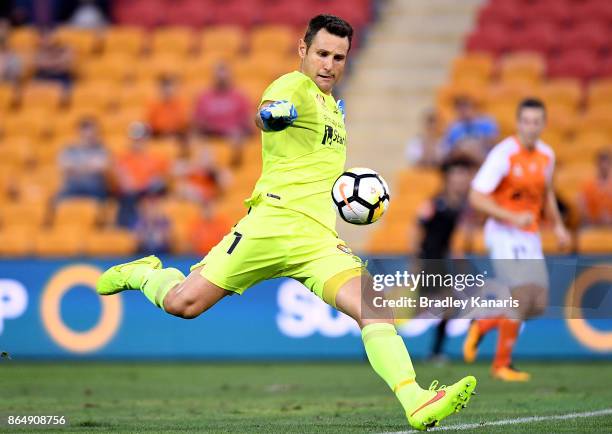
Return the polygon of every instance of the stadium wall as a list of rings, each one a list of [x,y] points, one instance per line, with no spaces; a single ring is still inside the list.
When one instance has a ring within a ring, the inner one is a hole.
[[[359,359],[364,357],[359,331],[351,319],[335,312],[297,282],[289,279],[279,279],[262,283],[239,296],[228,297],[204,315],[194,320],[184,320],[166,315],[149,303],[140,293],[132,291],[111,297],[101,298],[92,290],[99,272],[116,261],[32,260],[0,260],[0,351],[7,351],[13,359],[323,359]],[[572,327],[565,318],[533,320],[525,325],[529,332],[522,335],[515,350],[516,358],[612,358],[612,317],[608,317],[581,321],[580,327]],[[612,256],[564,257],[561,261],[587,264],[576,274],[551,271],[549,276],[553,290],[552,300],[563,298],[568,289],[574,286],[578,274],[587,273],[589,264],[606,264],[605,270],[612,270]],[[427,356],[436,320],[403,323],[399,332],[406,336],[409,349],[414,358]],[[453,320],[447,328],[449,339],[446,352],[452,357],[459,357],[463,338],[470,320]],[[165,258],[164,265],[186,270],[197,261],[193,258]],[[494,349],[494,336],[486,336],[481,353],[490,357]],[[406,257],[385,258],[385,263],[405,267]],[[612,278],[609,271],[602,282],[608,289]],[[600,301],[610,297],[607,290],[596,295]],[[370,258],[371,265],[381,258]]]

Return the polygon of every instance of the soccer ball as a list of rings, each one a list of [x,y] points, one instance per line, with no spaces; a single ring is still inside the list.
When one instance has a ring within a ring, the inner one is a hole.
[[[344,172],[335,182],[332,189],[332,199],[340,217],[345,221],[352,224],[363,225],[370,224],[378,220],[388,208],[390,199],[388,186],[385,180],[376,172],[367,168],[351,168]]]

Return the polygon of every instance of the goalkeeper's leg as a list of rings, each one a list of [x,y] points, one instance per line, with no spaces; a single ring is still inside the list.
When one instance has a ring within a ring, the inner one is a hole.
[[[376,373],[385,381],[395,394],[403,407],[409,422],[413,427],[422,430],[435,426],[444,418],[466,406],[476,385],[476,379],[472,376],[467,376],[449,387],[436,388],[437,382],[433,382],[429,390],[422,389],[416,381],[416,375],[408,352],[401,337],[397,335],[391,311],[374,310],[370,304],[362,300],[362,285],[371,285],[371,281],[362,281],[363,277],[355,277],[345,283],[336,290],[332,289],[325,292],[328,296],[333,293],[331,299],[324,300],[356,320],[362,330],[362,336],[366,352],[371,365]]]
[[[188,319],[196,317],[211,307],[224,297],[230,293],[211,282],[200,274],[201,267],[196,268],[186,277],[177,268],[161,268],[161,262],[154,255],[138,260],[112,267],[105,271],[98,281],[96,290],[102,295],[110,295],[126,290],[141,290],[148,300],[168,313],[179,317]]]

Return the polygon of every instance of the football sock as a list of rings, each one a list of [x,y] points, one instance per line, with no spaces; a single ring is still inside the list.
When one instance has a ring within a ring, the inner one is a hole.
[[[163,309],[163,301],[168,292],[176,285],[185,279],[184,273],[175,268],[165,268],[163,269],[153,269],[145,275],[139,288],[150,302]]]
[[[501,319],[499,326],[499,332],[495,357],[493,364],[493,368],[496,369],[509,366],[511,362],[512,351],[517,338],[521,323],[520,321],[511,319]]]
[[[501,321],[505,318],[501,317],[492,317],[494,318],[490,318],[478,319],[477,322],[479,329],[480,333],[483,335],[487,333],[494,328],[499,327]]]
[[[409,354],[403,341],[392,324],[384,323],[376,323],[365,326],[362,330],[362,336],[367,356],[373,369],[388,385],[394,392],[406,411],[413,408],[415,401],[420,395],[421,389],[415,380],[415,372]]]

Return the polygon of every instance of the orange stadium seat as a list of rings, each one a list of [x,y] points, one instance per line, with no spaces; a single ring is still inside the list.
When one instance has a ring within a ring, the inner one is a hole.
[[[195,36],[192,30],[186,27],[164,27],[154,30],[151,38],[151,48],[154,53],[170,53],[181,56],[186,56],[192,52],[194,48]]]
[[[572,158],[568,164],[560,165],[555,172],[555,177],[554,181],[555,187],[555,191],[569,203],[574,203],[576,199],[578,191],[582,188],[583,183],[593,174],[593,166],[592,161],[577,161],[576,158]],[[571,146],[565,149],[572,149]]]
[[[205,28],[202,32],[200,40],[200,49],[202,54],[207,58],[218,58],[235,57],[244,48],[245,42],[245,37],[243,29],[239,26],[225,25]]]
[[[136,59],[128,54],[120,52],[109,52],[103,56],[90,60],[82,65],[79,71],[80,77],[87,80],[108,80],[119,84],[127,80],[133,79],[137,77],[139,72],[138,67],[140,59]]]
[[[39,39],[39,35],[37,30],[33,27],[19,27],[12,30],[9,34],[9,46],[14,50],[18,52],[23,53],[33,52],[37,47]]]
[[[48,217],[48,210],[46,204],[43,202],[20,202],[7,202],[0,207],[0,223],[4,226],[27,226],[31,228],[35,228],[39,227],[45,223]]]
[[[2,241],[0,244],[0,256],[8,256],[12,257],[17,256],[26,256],[31,254],[33,249],[33,234],[36,231],[31,227],[26,225],[18,224],[11,226],[4,226],[0,228],[0,238]]]
[[[84,253],[91,256],[124,256],[133,254],[137,251],[138,243],[134,234],[126,230],[118,229],[106,229],[108,230],[90,232],[86,237],[84,241]]]
[[[189,64],[190,60],[180,54],[169,51],[165,52],[155,52],[147,61],[140,64],[139,77],[142,79],[146,79],[155,80],[162,76],[173,76],[179,79],[182,79],[184,67]]]
[[[35,141],[39,140],[43,137],[50,134],[54,126],[50,119],[50,112],[44,107],[38,107],[35,105],[23,107],[20,111],[14,112],[4,118],[3,130],[5,137],[17,136],[22,137],[26,136]]]
[[[550,80],[542,85],[538,90],[538,94],[544,101],[548,105],[565,105],[573,110],[577,110],[582,101],[582,87],[580,81],[576,79],[563,78]]]
[[[104,49],[105,53],[120,53],[133,58],[142,52],[144,37],[144,32],[140,27],[120,26],[116,27],[114,26],[107,29],[104,35]]]
[[[500,78],[503,83],[515,83],[529,85],[534,85],[540,82],[545,73],[546,64],[545,60],[541,54],[534,52],[515,52],[505,55],[500,61]]]
[[[79,29],[67,26],[63,26],[54,31],[54,35],[58,41],[72,48],[77,55],[77,60],[80,58],[87,57],[93,54],[99,41],[98,37],[94,31]]]
[[[82,228],[92,227],[97,223],[100,213],[100,203],[94,199],[82,198],[71,198],[60,201],[56,206],[53,222],[55,226],[61,226],[84,227]]]
[[[576,130],[579,118],[575,111],[569,106],[562,104],[551,104],[547,106],[547,129],[552,129],[561,133],[564,140],[574,134]]]
[[[597,80],[593,80],[588,87],[588,104],[589,108],[591,108],[602,105],[606,107],[609,107],[612,101],[612,78],[604,78]]]
[[[0,113],[8,110],[13,105],[15,100],[15,96],[13,86],[6,84],[0,83]]]
[[[505,105],[515,110],[517,105],[523,98],[533,95],[534,87],[532,86],[520,83],[493,83],[483,90],[482,87],[480,91],[486,99],[486,108],[488,111],[490,106],[496,106]]]
[[[369,253],[382,254],[404,254],[411,253],[412,244],[410,241],[410,233],[411,227],[406,220],[402,222],[395,222],[391,224],[385,224],[374,229],[367,244],[366,249]]]
[[[581,131],[590,131],[603,133],[608,135],[608,137],[612,138],[612,124],[611,120],[612,114],[612,99],[610,99],[607,105],[601,105],[593,107],[589,106],[586,112],[577,120]]]
[[[297,38],[295,33],[291,27],[279,25],[263,25],[254,29],[251,33],[250,38],[251,52],[271,52],[278,56],[283,56],[294,50],[297,44]]]
[[[400,170],[397,174],[397,177],[393,187],[391,189],[391,194],[401,195],[405,192],[409,192],[417,186],[419,191],[423,197],[427,197],[438,191],[442,184],[441,174],[436,169],[409,168]]]
[[[171,222],[190,222],[197,218],[200,214],[200,205],[191,201],[180,199],[175,199],[171,198],[162,202],[160,206],[163,212]]]
[[[63,92],[61,86],[56,84],[30,83],[24,87],[21,97],[21,103],[23,107],[34,107],[45,108],[49,110],[54,110],[58,108],[62,99]]]
[[[156,86],[153,81],[140,81],[129,85],[123,86],[119,96],[119,103],[121,107],[140,107],[145,108],[147,103],[151,101],[156,96],[157,92]],[[133,118],[132,121],[139,120]]]
[[[469,53],[462,56],[458,57],[453,60],[452,69],[451,73],[453,82],[461,81],[463,78],[467,77],[472,80],[479,80],[484,83],[489,81],[492,75],[494,65],[493,58],[490,54],[482,52],[478,52],[474,53]]]
[[[16,166],[21,168],[28,163],[35,160],[35,150],[31,138],[26,136],[18,137],[20,136],[11,136],[3,140],[3,142],[0,146],[0,160],[5,164]]]
[[[466,80],[457,83],[453,83],[441,86],[438,90],[436,96],[436,107],[442,112],[448,112],[453,113],[453,107],[455,98],[462,96],[467,96],[474,100],[477,104],[482,105],[485,100],[485,94],[483,91],[483,84],[477,80]]]
[[[608,227],[591,227],[582,229],[578,233],[578,253],[585,254],[609,254],[612,250],[612,230]]]
[[[34,234],[33,238],[34,242],[34,251],[38,256],[49,257],[62,257],[75,256],[81,253],[83,249],[84,240],[88,232],[77,226],[57,226],[50,229],[41,230]]]
[[[120,86],[109,80],[94,80],[83,83],[79,83],[74,86],[71,95],[71,107],[80,108],[106,110],[118,97]]]

